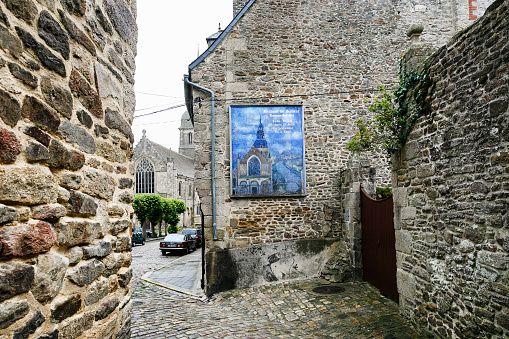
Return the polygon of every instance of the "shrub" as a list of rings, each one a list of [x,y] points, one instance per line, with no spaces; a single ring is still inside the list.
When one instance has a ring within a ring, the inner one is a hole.
[[[390,187],[376,187],[376,193],[377,199],[384,199],[389,197],[392,196],[392,188]]]

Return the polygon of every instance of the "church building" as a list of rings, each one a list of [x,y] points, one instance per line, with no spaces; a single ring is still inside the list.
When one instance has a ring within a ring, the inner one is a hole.
[[[181,117],[179,153],[151,141],[147,136],[144,129],[143,136],[134,149],[133,159],[135,167],[135,194],[157,194],[164,198],[170,198],[180,200],[184,202],[188,209],[181,217],[179,228],[184,227],[193,227],[200,224],[199,205],[199,199],[195,189],[194,180],[194,164],[193,127],[189,120],[189,115],[186,111]]]

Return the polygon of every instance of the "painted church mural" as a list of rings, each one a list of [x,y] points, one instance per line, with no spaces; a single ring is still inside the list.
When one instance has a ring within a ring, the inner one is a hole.
[[[274,196],[301,195],[305,194],[304,140],[302,106],[230,106],[231,192],[231,196]]]

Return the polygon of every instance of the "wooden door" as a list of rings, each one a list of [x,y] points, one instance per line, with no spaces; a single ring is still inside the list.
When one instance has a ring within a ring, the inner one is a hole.
[[[385,295],[397,302],[399,301],[399,295],[397,290],[396,273],[396,261],[395,238],[393,206],[393,200],[392,196],[382,200],[375,200],[371,198],[361,188],[361,207],[362,241],[363,273],[364,280],[376,287]]]

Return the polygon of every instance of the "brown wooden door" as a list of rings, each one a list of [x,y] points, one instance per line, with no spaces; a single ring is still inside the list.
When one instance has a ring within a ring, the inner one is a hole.
[[[393,200],[392,196],[382,200],[375,200],[371,198],[361,188],[361,207],[362,241],[363,273],[364,280],[376,287],[385,295],[397,302],[399,301],[399,295],[397,290],[396,275],[396,262],[395,239],[393,205]]]

